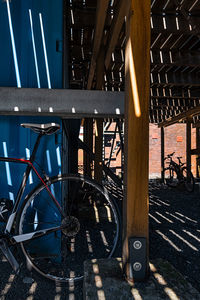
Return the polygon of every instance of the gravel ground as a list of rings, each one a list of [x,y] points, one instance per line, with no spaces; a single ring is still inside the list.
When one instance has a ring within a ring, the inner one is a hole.
[[[189,193],[182,189],[169,188],[163,185],[152,183],[150,185],[150,234],[150,259],[162,258],[170,263],[191,283],[193,287],[200,291],[200,252],[199,254],[200,246],[200,192],[197,185],[193,193]]]
[[[195,288],[200,291],[200,281],[199,277],[200,269],[200,255],[199,251],[200,239],[200,193],[197,186],[193,194],[180,189],[172,189],[151,180],[149,191],[150,195],[150,259],[162,258],[170,263],[181,273],[182,273]],[[39,300],[51,299],[58,300],[66,299],[73,300],[83,300],[82,289],[82,283],[75,286],[55,286],[55,283],[47,280],[36,275],[32,276],[23,266],[19,277],[15,276],[10,266],[1,255],[0,258],[0,300],[16,300],[14,299]]]

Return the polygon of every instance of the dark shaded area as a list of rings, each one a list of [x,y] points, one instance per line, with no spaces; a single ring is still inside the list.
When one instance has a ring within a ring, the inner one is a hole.
[[[189,193],[183,189],[169,188],[164,185],[158,184],[154,182],[150,182],[149,196],[150,208],[150,259],[161,258],[170,262],[197,290],[200,290],[200,282],[199,278],[200,266],[200,217],[200,192],[197,185],[193,193]]]
[[[199,285],[200,259],[199,251],[200,239],[200,224],[199,220],[200,202],[200,193],[197,185],[193,194],[189,193],[184,190],[171,188],[151,180],[149,189],[150,213],[150,260],[161,258],[165,261],[167,261],[179,271],[193,287],[200,291]],[[14,276],[10,266],[1,255],[0,268],[0,299],[72,299],[76,299],[81,300],[83,296],[82,287],[82,283],[76,285],[56,287],[55,283],[47,280],[34,273],[34,281],[29,283],[24,282],[26,277],[31,278],[32,274],[28,272],[24,265],[19,277]]]
[[[29,299],[29,300],[34,299],[34,300],[41,299],[46,299],[51,300],[55,299],[60,300],[67,299],[76,300],[74,299],[82,300],[82,283],[74,285],[72,284],[64,286],[56,286],[54,282],[49,281],[46,279],[41,277],[34,273],[34,281],[32,278],[32,274],[26,270],[25,266],[23,266],[21,272],[19,276],[14,275],[13,271],[9,265],[1,255],[0,260],[0,299],[2,300],[6,299],[11,300],[18,299],[22,300]]]

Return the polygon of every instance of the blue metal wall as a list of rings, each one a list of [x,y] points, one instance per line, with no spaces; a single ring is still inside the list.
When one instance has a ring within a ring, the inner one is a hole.
[[[22,87],[30,87],[37,88],[37,80],[33,49],[30,20],[29,15],[29,9],[31,10],[33,22],[33,26],[38,64],[40,80],[42,88],[48,88],[47,79],[42,41],[41,30],[39,18],[39,13],[43,14],[42,15],[49,67],[50,76],[52,88],[62,88],[62,51],[61,47],[62,39],[63,5],[62,0],[14,0],[10,2],[10,8],[14,34],[20,75]],[[15,156],[25,157],[33,147],[36,135],[29,130],[21,128],[19,124],[25,122],[61,122],[60,118],[28,117],[10,117],[0,117],[0,155],[5,156],[6,150],[9,156]],[[0,2],[0,86],[17,86],[11,40],[6,2]],[[56,152],[55,137],[49,136],[40,148],[39,157],[39,162],[44,168],[48,169],[50,165],[47,160],[49,156],[54,156]],[[6,188],[6,182],[1,182],[1,187],[8,197],[12,199],[19,182],[19,176],[15,171],[16,167],[10,166],[12,182],[12,187]],[[51,163],[51,172],[57,173],[60,170],[54,158]],[[21,174],[24,169],[21,165],[18,169]],[[4,174],[2,165],[0,166],[2,174]],[[46,157],[42,156],[46,153]],[[45,148],[48,144],[48,149]],[[6,167],[4,170],[6,172]]]
[[[47,51],[52,88],[62,88],[62,53],[61,49],[62,39],[63,5],[62,0],[14,0],[10,2],[10,7],[17,54],[22,87],[37,87],[36,72],[35,68],[29,14],[29,9],[31,9],[32,15],[36,49],[38,59],[39,73],[41,81],[41,87],[45,88],[48,87],[46,73],[41,34],[39,18],[39,13],[42,14]],[[9,26],[6,2],[0,1],[0,82],[0,86],[17,86],[14,65]]]
[[[29,9],[31,10],[33,21],[33,25],[40,80],[42,88],[48,88],[40,24],[39,17],[40,12],[42,15],[48,60],[51,83],[51,88],[62,88],[62,64],[63,12],[63,0],[13,0],[9,2],[10,7],[19,68],[19,72],[21,80],[21,87],[38,88],[37,81],[30,24]],[[37,135],[31,131],[20,127],[20,123],[31,122],[40,123],[55,122],[61,124],[61,119],[53,117],[24,117],[0,116],[0,155],[14,157],[27,157],[33,148]],[[0,86],[17,86],[13,55],[6,2],[0,0]],[[60,133],[55,143],[55,136],[47,136],[43,138],[36,159],[39,164],[51,175],[54,175],[61,171],[61,154],[62,134]],[[13,200],[15,198],[25,167],[20,165],[4,163],[0,163],[0,197],[5,197]],[[38,182],[36,176],[32,174],[29,179],[29,184],[27,192]]]
[[[35,143],[37,136],[33,131],[21,127],[20,123],[27,121],[31,123],[44,122],[52,122],[61,123],[59,118],[46,117],[44,118],[30,117],[27,118],[23,117],[13,117],[1,116],[0,121],[0,156],[6,157],[29,158],[31,152]],[[39,165],[41,165],[45,172],[51,176],[55,175],[61,172],[61,159],[62,133],[60,130],[55,139],[55,135],[43,137],[37,153],[36,160]],[[1,186],[0,196],[14,200],[21,182],[23,173],[27,165],[23,165],[14,163],[0,162],[0,188]],[[40,182],[33,172],[29,179],[29,183],[26,189],[27,192]]]

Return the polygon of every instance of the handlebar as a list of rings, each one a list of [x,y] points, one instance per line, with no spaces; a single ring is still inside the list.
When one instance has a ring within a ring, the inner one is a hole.
[[[164,159],[164,160],[169,159],[170,159],[171,162],[172,160],[172,156],[176,153],[174,152],[172,153],[167,155]],[[182,157],[180,156],[181,157],[177,157],[177,158],[179,162],[179,164],[181,167],[186,164],[184,163],[182,163],[181,160]],[[171,163],[170,161],[169,163]]]
[[[170,158],[176,153],[174,152],[172,153],[167,155],[164,159],[165,160]]]

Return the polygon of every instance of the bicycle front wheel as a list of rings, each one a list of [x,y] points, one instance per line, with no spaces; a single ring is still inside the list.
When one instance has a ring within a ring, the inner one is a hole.
[[[117,210],[113,201],[109,196],[106,190],[93,181],[80,175],[61,175],[50,179],[45,183],[53,195],[61,205],[65,216],[62,216],[57,206],[52,199],[44,185],[39,185],[25,200],[21,208],[20,215],[17,221],[18,234],[29,234],[32,236],[40,230],[55,227],[59,228],[54,232],[35,238],[25,242],[21,242],[21,247],[29,269],[34,269],[42,275],[54,281],[77,281],[83,279],[83,263],[86,259],[101,258],[108,258],[112,256],[116,248],[119,235],[119,218]]]

